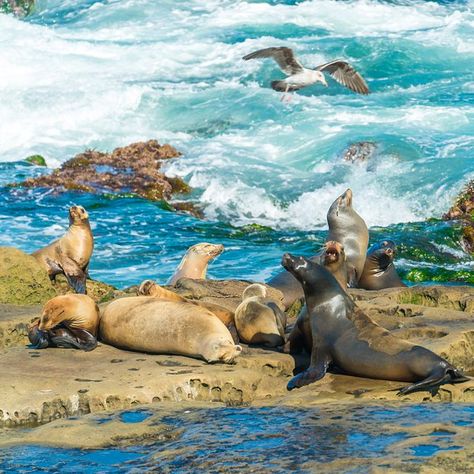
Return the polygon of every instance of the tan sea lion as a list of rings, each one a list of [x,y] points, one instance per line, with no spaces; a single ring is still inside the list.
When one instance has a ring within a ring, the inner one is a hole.
[[[161,299],[172,301],[185,302],[203,307],[207,309],[222,321],[229,330],[230,331],[235,343],[239,343],[239,338],[235,327],[234,312],[220,305],[214,303],[197,300],[190,300],[162,287],[152,280],[145,280],[140,285],[137,292],[137,296],[150,296]]]
[[[172,277],[168,280],[168,285],[174,285],[180,278],[205,279],[206,277],[208,263],[223,252],[224,246],[220,244],[201,243],[192,246],[188,249]]]
[[[393,263],[396,252],[396,246],[394,242],[389,240],[385,240],[371,246],[367,253],[364,269],[358,283],[358,287],[369,290],[376,290],[394,287],[407,287],[400,278]]]
[[[311,258],[310,260],[325,266],[328,270],[332,272],[343,288],[347,288],[347,271],[345,251],[343,245],[336,241],[327,241],[324,245],[323,249]],[[288,309],[295,301],[303,298],[304,294],[302,286],[294,276],[289,272],[285,271],[280,273],[268,281],[267,284],[283,292],[285,309]]]
[[[330,366],[352,375],[370,378],[412,382],[412,384],[399,390],[400,395],[422,390],[436,391],[441,384],[469,381],[461,372],[439,356],[427,349],[396,337],[369,318],[340,286],[332,274],[325,268],[304,258],[285,254],[282,259],[282,265],[300,281],[304,289],[308,312],[306,324],[301,324],[302,331],[309,331],[305,336],[310,346],[311,358],[310,367],[290,380],[287,387],[290,390],[315,382],[323,377]]]
[[[70,347],[82,349],[88,351],[94,349],[97,345],[97,335],[100,317],[98,307],[94,301],[86,295],[78,294],[68,294],[55,297],[48,301],[43,308],[42,314],[39,320],[29,328],[28,335],[31,343],[38,348],[42,348],[50,346],[61,347]]]
[[[286,315],[278,306],[275,302],[267,299],[267,291],[264,285],[258,284],[252,284],[244,290],[242,297],[242,303],[236,308],[235,315],[235,323],[239,336],[243,342],[250,344],[262,344],[266,346],[273,347],[283,345],[286,323]]]
[[[222,322],[205,308],[185,302],[170,301],[146,296],[138,296],[118,299],[106,306],[100,321],[100,336],[102,341],[113,346],[129,350],[161,354],[173,354],[201,358],[208,362],[220,362],[231,363],[240,353],[243,348],[234,344],[231,334]]]
[[[348,273],[348,281],[350,287],[355,287],[361,276],[364,267],[369,237],[367,226],[365,222],[352,207],[352,199],[353,195],[351,189],[347,189],[344,193],[335,200],[328,211],[327,218],[329,229],[327,241],[336,241],[341,243],[345,250]]]
[[[94,245],[93,237],[89,221],[89,217],[87,212],[82,206],[72,206],[69,210],[69,226],[68,230],[64,236],[45,247],[36,251],[32,254],[46,270],[51,280],[55,279],[56,275],[61,274],[65,275],[70,286],[78,293],[86,294],[86,279],[88,275],[88,268]]]

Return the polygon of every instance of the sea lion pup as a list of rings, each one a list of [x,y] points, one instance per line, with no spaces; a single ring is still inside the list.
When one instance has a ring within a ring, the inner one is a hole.
[[[170,301],[146,296],[138,296],[118,299],[112,302],[105,308],[100,321],[100,336],[102,341],[111,345],[128,350],[161,354],[170,354],[183,355],[203,359],[209,363],[214,362],[232,363],[242,350],[241,346],[234,344],[231,334],[222,322],[205,308],[185,302]]]
[[[81,349],[87,351],[93,350],[97,345],[97,335],[100,317],[98,308],[96,304],[91,298],[86,295],[78,294],[68,294],[55,297],[50,300],[45,304],[39,321],[34,324],[29,328],[28,335],[30,342],[38,348],[44,348],[49,346],[73,348]]]
[[[269,347],[276,347],[284,344],[284,338],[286,323],[286,314],[279,308],[275,302],[267,299],[267,291],[264,285],[258,284],[252,284],[245,289],[242,295],[242,303],[236,308],[235,315],[235,323],[239,336],[243,342],[250,344],[262,344]]]
[[[309,384],[323,378],[329,366],[334,366],[349,374],[363,377],[410,382],[414,383],[399,390],[399,396],[421,390],[435,391],[441,384],[470,380],[446,361],[426,348],[405,341],[396,337],[370,319],[363,311],[358,308],[348,294],[342,290],[339,284],[330,272],[323,267],[302,257],[285,254],[282,259],[282,265],[300,281],[304,289],[308,312],[308,323],[306,328],[311,332],[305,335],[311,341],[311,362],[307,369],[290,380],[287,387],[289,390]]]
[[[329,269],[340,283],[343,288],[347,287],[347,271],[345,251],[343,245],[336,241],[327,241],[324,245],[322,250],[309,259],[320,264]],[[303,289],[300,283],[291,273],[284,271],[274,277],[267,282],[268,285],[278,289],[283,293],[285,309],[288,309],[296,300],[304,298],[304,294]]]
[[[205,279],[207,271],[208,263],[223,252],[224,246],[220,244],[200,243],[190,247],[185,254],[172,277],[167,282],[168,285],[175,285],[180,278]]]
[[[45,247],[34,252],[32,256],[36,258],[43,268],[45,268],[51,280],[55,280],[56,275],[61,274],[65,275],[70,286],[78,293],[86,294],[86,279],[88,275],[88,268],[94,245],[93,237],[89,221],[89,216],[86,210],[81,206],[73,206],[69,208],[69,226],[68,230],[64,236]]]
[[[385,240],[371,246],[367,253],[364,269],[358,283],[358,287],[369,290],[376,290],[394,287],[407,287],[400,278],[393,263],[396,252],[396,246],[394,242],[389,240]]]
[[[150,296],[161,299],[172,301],[185,302],[203,307],[207,309],[222,321],[231,333],[231,334],[236,344],[240,341],[235,326],[234,312],[231,311],[224,307],[214,303],[197,300],[190,300],[162,287],[152,280],[145,280],[140,285],[137,291],[137,296]]]
[[[329,229],[327,241],[333,240],[341,243],[345,250],[347,265],[349,287],[355,287],[362,274],[364,267],[369,238],[368,229],[366,223],[352,207],[352,199],[353,195],[351,189],[347,189],[344,193],[335,200],[328,211],[327,218]]]

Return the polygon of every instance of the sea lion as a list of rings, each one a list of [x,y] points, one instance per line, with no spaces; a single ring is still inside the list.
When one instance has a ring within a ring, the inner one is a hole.
[[[240,346],[234,344],[231,334],[222,322],[205,308],[185,302],[170,301],[146,296],[137,296],[118,299],[106,306],[100,321],[100,337],[103,342],[121,348],[129,350],[161,354],[170,354],[183,355],[203,359],[209,363],[214,362],[232,363],[242,350]]]
[[[174,285],[180,278],[205,279],[206,277],[208,263],[223,252],[224,246],[220,244],[201,243],[192,246],[188,249],[172,277],[168,280],[168,285]]]
[[[304,289],[308,309],[307,324],[301,326],[302,331],[309,330],[310,334],[304,334],[311,343],[311,364],[306,370],[292,378],[286,387],[290,390],[309,384],[322,378],[331,365],[349,374],[370,378],[412,382],[412,384],[399,390],[399,396],[421,390],[435,391],[442,384],[470,380],[445,360],[427,349],[396,337],[378,325],[359,309],[349,295],[344,291],[331,273],[323,267],[302,257],[285,254],[282,259],[282,265],[300,281]]]
[[[161,299],[172,301],[185,302],[203,307],[207,309],[222,321],[231,333],[231,334],[236,344],[240,341],[235,326],[234,312],[220,305],[211,302],[207,302],[199,300],[190,300],[162,287],[152,280],[145,280],[140,285],[137,291],[137,296],[150,296]]]
[[[262,344],[269,347],[275,347],[283,344],[286,324],[286,315],[278,306],[275,302],[267,299],[267,291],[265,286],[257,283],[249,286],[245,289],[242,295],[242,303],[236,308],[235,315],[235,323],[239,336],[243,342],[250,344]]]
[[[309,259],[324,266],[332,272],[343,288],[347,288],[347,271],[345,250],[342,244],[336,241],[327,241],[324,245],[322,250]],[[284,296],[284,303],[285,309],[288,309],[295,301],[304,297],[303,289],[300,283],[290,272],[285,271],[280,273],[268,281],[267,284],[281,291]]]
[[[363,271],[357,287],[369,290],[376,290],[394,287],[407,287],[400,278],[393,263],[396,252],[396,246],[394,242],[389,240],[385,240],[371,246],[367,253],[366,259]]]
[[[94,349],[97,345],[97,335],[100,317],[98,308],[96,304],[91,298],[86,295],[78,294],[68,294],[55,297],[50,300],[45,304],[40,319],[29,328],[28,335],[30,342],[38,348],[44,348],[49,346],[78,348],[87,351]]]
[[[70,286],[78,293],[86,294],[86,279],[88,275],[88,268],[94,245],[93,236],[89,221],[89,216],[86,210],[81,206],[73,206],[69,208],[69,226],[68,230],[64,236],[45,247],[34,252],[32,256],[36,258],[43,268],[45,268],[51,280],[55,279],[56,275],[61,274],[65,275]]]
[[[352,199],[353,195],[351,189],[347,189],[344,193],[335,200],[328,211],[327,218],[329,229],[327,241],[336,241],[341,243],[345,250],[348,274],[349,287],[355,287],[361,276],[364,267],[369,238],[368,229],[366,223],[352,207]]]

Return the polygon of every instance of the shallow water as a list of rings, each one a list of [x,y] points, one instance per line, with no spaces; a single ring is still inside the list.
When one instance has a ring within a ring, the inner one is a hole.
[[[288,471],[313,472],[318,464],[356,459],[350,468],[342,466],[337,472],[366,472],[367,464],[376,465],[402,461],[421,464],[440,451],[459,449],[456,438],[456,426],[472,426],[474,422],[474,406],[463,404],[437,404],[433,405],[385,406],[360,406],[299,409],[287,407],[191,409],[160,417],[160,422],[179,430],[179,435],[164,441],[137,442],[128,447],[94,450],[64,449],[36,446],[23,446],[0,450],[0,469],[4,472],[31,472],[34,468],[41,472],[142,472],[151,468],[163,472],[226,472],[230,469],[236,469],[240,472],[249,472],[257,467],[263,472],[283,473]],[[153,414],[160,415],[160,407],[149,410],[128,411],[121,414],[123,423],[144,421]],[[417,441],[420,432],[415,431],[425,423],[449,425],[449,429],[428,429],[430,443],[426,444],[426,436]],[[408,447],[396,443],[407,440],[412,441]],[[100,419],[101,423],[108,422],[105,416]],[[116,416],[109,415],[109,421]]]

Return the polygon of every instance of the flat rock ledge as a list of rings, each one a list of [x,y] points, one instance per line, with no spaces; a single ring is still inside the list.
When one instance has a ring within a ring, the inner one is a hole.
[[[291,376],[309,362],[306,355],[296,357],[280,352],[247,346],[235,365],[215,364],[209,365],[202,361],[180,356],[146,354],[120,350],[103,344],[90,353],[64,349],[35,350],[27,346],[26,327],[40,312],[41,306],[28,306],[0,305],[0,419],[0,427],[8,427],[44,424],[56,419],[111,410],[125,409],[158,402],[214,404],[218,402],[233,406],[248,405],[283,405],[302,406],[332,403],[360,403],[440,401],[474,402],[474,381],[453,385],[443,385],[434,397],[425,392],[397,398],[396,390],[405,384],[399,382],[381,381],[328,373],[321,381],[298,390],[287,392],[286,385]],[[415,287],[371,292],[357,289],[352,293],[359,305],[379,323],[401,337],[429,348],[464,370],[468,374],[474,374],[474,287]]]

